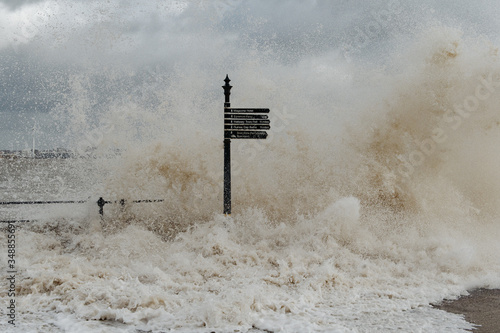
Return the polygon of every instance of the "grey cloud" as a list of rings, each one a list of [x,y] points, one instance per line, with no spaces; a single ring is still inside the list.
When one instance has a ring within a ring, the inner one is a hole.
[[[27,4],[35,3],[39,2],[43,2],[43,0],[1,0],[0,3],[6,5],[9,9],[14,10]]]
[[[0,112],[28,112],[47,113],[62,104],[67,106],[73,102],[68,82],[75,73],[82,73],[83,89],[95,112],[100,112],[115,101],[126,96],[141,105],[153,107],[161,103],[155,80],[172,74],[176,69],[198,71],[237,71],[239,64],[254,57],[277,67],[295,63],[340,49],[347,44],[357,50],[356,56],[370,58],[376,53],[382,60],[393,42],[395,33],[404,33],[430,17],[446,21],[470,22],[481,31],[496,33],[498,22],[492,18],[499,13],[494,0],[484,0],[471,4],[465,1],[392,1],[402,7],[402,14],[398,22],[391,22],[388,27],[371,36],[368,43],[361,45],[356,40],[357,29],[366,29],[366,24],[373,20],[373,13],[385,10],[389,1],[339,0],[335,1],[323,0],[241,0],[189,1],[186,10],[179,15],[170,14],[165,1],[134,2],[130,1],[112,2],[65,0],[60,3],[60,13],[46,17],[51,20],[39,27],[41,32],[28,43],[20,46],[15,53],[12,49],[0,49],[0,71],[3,78],[10,77],[0,83]],[[13,10],[34,1],[0,1]]]

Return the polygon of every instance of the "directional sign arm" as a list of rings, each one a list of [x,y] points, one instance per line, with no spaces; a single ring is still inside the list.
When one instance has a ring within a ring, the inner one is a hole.
[[[264,115],[246,114],[235,114],[225,113],[224,115],[224,119],[267,119],[269,118],[268,115]]]
[[[267,108],[225,108],[224,111],[226,113],[245,113],[249,114],[258,113],[269,113],[271,109]]]
[[[266,139],[268,135],[267,132],[263,131],[225,131],[225,137],[227,137],[231,139]]]
[[[259,120],[261,119],[255,120],[241,120],[229,119],[225,119],[224,124],[229,124],[248,125],[263,125],[270,124],[270,120]]]
[[[269,130],[271,126],[267,125],[238,125],[232,124],[230,125],[224,125],[224,129],[227,130]]]

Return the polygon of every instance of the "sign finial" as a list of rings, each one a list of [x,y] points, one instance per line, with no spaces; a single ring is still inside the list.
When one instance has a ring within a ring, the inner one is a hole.
[[[225,99],[225,103],[231,103],[230,102],[230,91],[232,87],[229,83],[231,81],[228,76],[227,74],[225,80],[225,84],[226,85],[222,86],[224,90]],[[231,105],[227,104],[225,106],[225,107],[229,107]]]

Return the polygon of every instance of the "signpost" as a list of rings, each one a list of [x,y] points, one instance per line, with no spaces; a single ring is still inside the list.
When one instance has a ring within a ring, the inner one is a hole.
[[[230,80],[226,74],[225,85],[223,86],[225,98],[224,109],[224,214],[227,216],[231,214],[231,168],[230,147],[231,139],[266,139],[268,135],[266,131],[270,129],[270,122],[268,114],[271,110],[267,108],[231,108],[230,103],[230,91],[232,87],[229,83]]]

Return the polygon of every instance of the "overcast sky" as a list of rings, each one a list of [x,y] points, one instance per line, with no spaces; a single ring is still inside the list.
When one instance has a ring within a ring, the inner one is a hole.
[[[497,1],[487,0],[474,2],[455,0],[432,1],[290,0],[157,0],[147,1],[111,0],[107,1],[79,0],[45,1],[29,0],[0,0],[0,149],[21,149],[30,147],[33,125],[37,126],[37,139],[41,148],[71,146],[76,137],[99,126],[100,116],[125,103],[124,98],[132,99],[135,107],[156,111],[162,106],[167,112],[166,118],[180,116],[183,100],[192,98],[194,107],[208,107],[218,97],[221,82],[215,82],[212,89],[207,87],[211,79],[221,81],[227,72],[237,79],[252,71],[261,73],[261,77],[272,74],[274,83],[293,78],[293,70],[312,59],[327,59],[331,68],[346,68],[359,61],[383,63],[387,51],[429,22],[436,22],[487,36],[496,43],[500,13]],[[145,119],[135,120],[144,126]],[[200,78],[194,83],[194,72]]]

